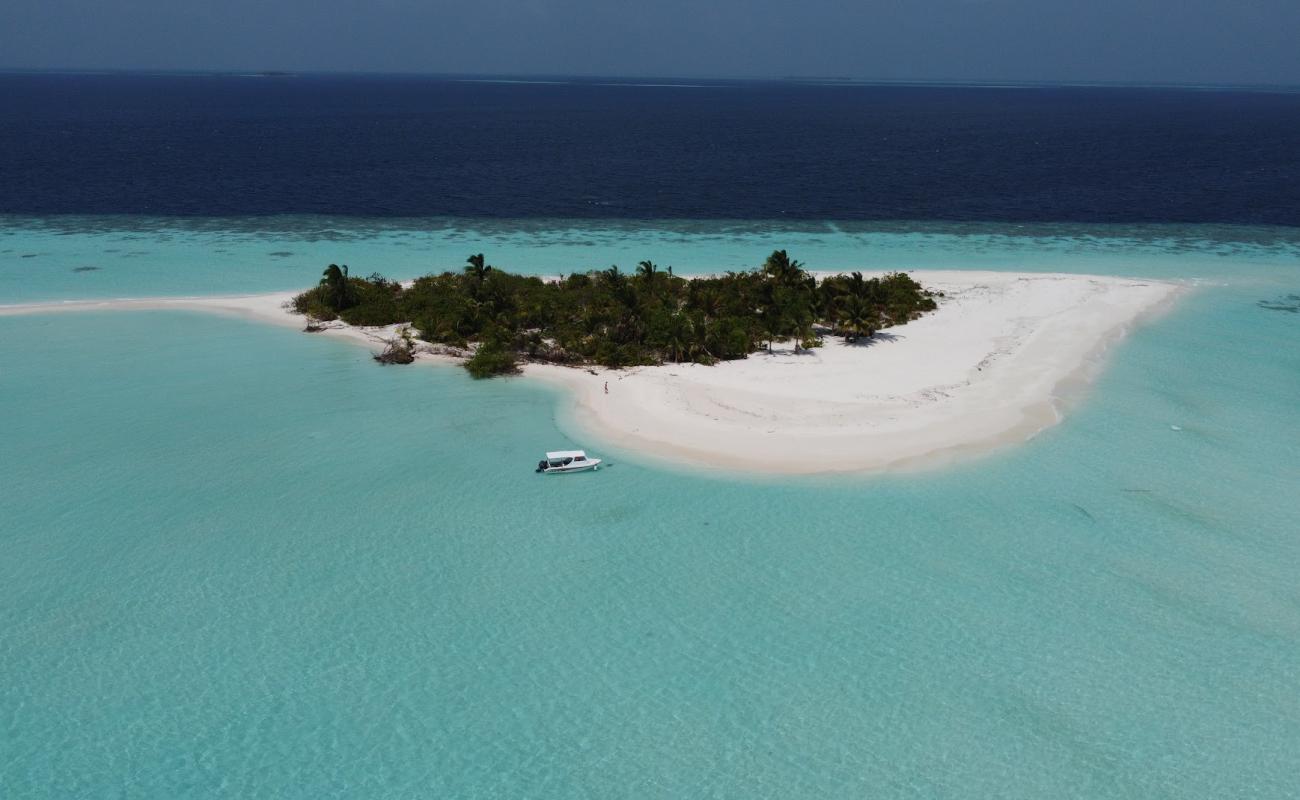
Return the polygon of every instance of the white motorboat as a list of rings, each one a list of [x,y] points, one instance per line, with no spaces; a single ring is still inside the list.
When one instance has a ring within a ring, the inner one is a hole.
[[[562,451],[547,452],[545,459],[539,462],[535,471],[541,473],[561,473],[574,472],[597,469],[602,459],[588,457],[584,451],[580,450]]]

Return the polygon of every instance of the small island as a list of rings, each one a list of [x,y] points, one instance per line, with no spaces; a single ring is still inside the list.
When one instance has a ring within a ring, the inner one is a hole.
[[[759,270],[685,279],[646,261],[630,275],[616,269],[543,279],[491,269],[480,255],[470,259],[469,269],[400,283],[374,276],[360,280],[334,265],[310,291],[228,296],[130,298],[0,305],[0,316],[116,310],[174,310],[210,313],[301,330],[306,313],[308,330],[367,348],[383,362],[465,365],[476,377],[514,372],[562,391],[556,421],[574,437],[677,464],[771,474],[860,472],[939,464],[1024,440],[1060,421],[1080,391],[1097,374],[1111,345],[1188,289],[1180,283],[1099,275],[951,270],[810,273],[779,250]]]
[[[318,286],[293,298],[293,309],[309,318],[309,331],[336,319],[353,326],[369,328],[409,323],[418,339],[466,353],[465,368],[476,378],[516,372],[520,362],[619,368],[686,362],[709,365],[744,358],[757,351],[770,350],[774,341],[793,341],[795,351],[822,346],[824,334],[839,336],[849,343],[872,336],[880,329],[902,325],[936,308],[935,294],[902,272],[864,279],[861,272],[816,278],[783,250],[774,251],[758,270],[686,279],[645,260],[630,275],[615,267],[548,280],[505,272],[486,264],[483,254],[471,255],[463,271],[421,277],[406,285],[375,275],[365,278],[349,276],[347,266],[329,265]],[[399,335],[377,358],[386,363],[410,363],[412,341]]]

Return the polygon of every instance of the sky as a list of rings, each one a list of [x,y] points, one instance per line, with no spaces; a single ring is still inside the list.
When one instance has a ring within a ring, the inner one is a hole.
[[[0,0],[0,67],[50,69],[363,71],[522,75],[707,76],[730,77],[839,76],[870,80],[1058,81],[1300,85],[1300,0],[641,0],[93,0]]]

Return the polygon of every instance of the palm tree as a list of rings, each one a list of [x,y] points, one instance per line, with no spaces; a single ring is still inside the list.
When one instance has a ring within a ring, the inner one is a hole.
[[[806,302],[792,304],[789,313],[789,320],[794,335],[795,353],[799,352],[801,348],[801,341],[812,339],[814,316],[813,310],[810,304]]]
[[[724,307],[724,299],[722,293],[712,287],[705,287],[696,293],[693,303],[698,308],[709,318],[715,318],[720,316]]]
[[[604,277],[611,287],[617,287],[622,284],[624,276],[617,265],[613,265],[609,268],[599,273]]]
[[[484,255],[480,253],[470,256],[467,260],[468,265],[464,270],[465,273],[475,279],[476,283],[482,283],[488,273],[492,270],[491,266],[486,265]]]
[[[682,313],[671,315],[665,335],[666,337],[665,344],[673,356],[674,362],[680,363],[682,354],[688,352],[693,348],[694,330],[692,320]]]
[[[645,286],[646,290],[648,296],[653,297],[657,292],[657,288],[658,278],[660,274],[659,269],[654,263],[648,260],[644,260],[638,263],[636,273]]]
[[[761,308],[757,318],[759,339],[767,342],[766,352],[771,353],[774,340],[780,336],[784,327],[784,320],[780,306],[774,301],[764,304]]]
[[[850,274],[847,286],[848,292],[853,295],[858,296],[866,296],[867,292],[867,285],[860,271],[855,271]]]
[[[799,283],[806,275],[800,262],[790,259],[785,250],[776,250],[764,261],[763,272],[779,284],[789,286]]]
[[[861,336],[871,337],[875,333],[877,319],[876,310],[866,297],[850,295],[842,299],[838,306],[837,317],[839,327],[844,336],[846,341],[854,341]]]
[[[347,265],[339,266],[331,263],[322,274],[321,286],[325,289],[325,303],[337,312],[352,306],[352,292],[349,284],[348,269]]]

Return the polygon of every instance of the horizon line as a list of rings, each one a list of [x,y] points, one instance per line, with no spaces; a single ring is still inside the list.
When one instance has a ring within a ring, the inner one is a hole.
[[[452,82],[573,83],[655,85],[688,87],[710,82],[859,87],[872,86],[982,88],[1109,88],[1207,90],[1300,91],[1300,84],[1286,83],[1182,82],[1069,79],[984,79],[944,78],[910,79],[828,75],[783,75],[761,76],[709,75],[672,76],[647,74],[629,75],[582,73],[456,72],[310,69],[305,70],[240,68],[28,67],[0,65],[0,74],[95,75],[139,76],[285,78],[304,77],[419,78]]]

